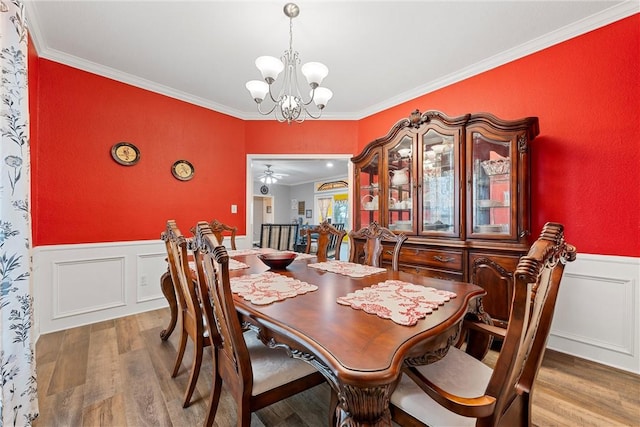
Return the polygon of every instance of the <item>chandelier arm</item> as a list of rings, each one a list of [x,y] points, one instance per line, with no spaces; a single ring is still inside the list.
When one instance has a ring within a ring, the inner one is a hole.
[[[323,110],[318,110],[318,114],[319,115],[315,116],[307,109],[305,109],[306,114],[311,118],[314,119],[319,119],[322,115]]]
[[[282,97],[282,91],[281,89],[280,93],[277,98],[274,98],[272,90],[273,83],[269,85],[269,89],[268,93],[271,100],[273,102],[277,105],[280,101]]]
[[[269,111],[263,111],[261,108],[262,103],[258,103],[257,105],[257,109],[260,114],[263,115],[269,115],[274,112],[274,111],[278,105],[279,104],[274,104]]]

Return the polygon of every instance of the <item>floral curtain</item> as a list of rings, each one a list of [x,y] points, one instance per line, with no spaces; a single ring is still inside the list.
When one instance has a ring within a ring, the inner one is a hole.
[[[28,37],[23,3],[18,0],[0,0],[0,60],[2,84],[0,115],[1,147],[0,156],[1,167],[0,196],[0,368],[1,372],[0,387],[0,426],[30,426],[38,413],[34,347],[32,332],[33,302],[31,288],[31,233],[29,203],[30,195],[29,124],[27,80],[27,49]]]

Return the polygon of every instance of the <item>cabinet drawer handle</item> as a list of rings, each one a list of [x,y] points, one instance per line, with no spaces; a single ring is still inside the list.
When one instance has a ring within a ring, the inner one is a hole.
[[[444,263],[454,262],[454,258],[450,257],[437,256],[433,256],[434,260]]]

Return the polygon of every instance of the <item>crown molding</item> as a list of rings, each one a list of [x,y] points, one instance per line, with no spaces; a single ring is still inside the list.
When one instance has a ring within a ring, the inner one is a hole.
[[[514,48],[510,49],[424,85],[419,86],[357,112],[337,113],[325,112],[319,120],[359,120],[382,111],[500,66],[625,18],[640,12],[640,3],[636,0],[627,0],[598,13]],[[98,75],[202,107],[243,120],[273,120],[255,112],[240,111],[204,98],[163,85],[55,50],[47,46],[38,25],[37,14],[30,0],[24,2],[31,37],[39,57],[50,60]]]

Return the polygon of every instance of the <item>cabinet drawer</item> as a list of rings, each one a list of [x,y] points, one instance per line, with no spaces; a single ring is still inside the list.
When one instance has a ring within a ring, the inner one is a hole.
[[[463,268],[463,256],[462,251],[450,251],[430,249],[403,247],[400,253],[400,262],[406,264],[414,264],[450,270],[457,270],[462,272]]]
[[[430,277],[440,279],[458,281],[463,281],[463,276],[462,272],[457,272],[441,270],[418,266],[401,264],[399,267],[400,271],[407,272],[413,274],[417,274],[421,276]]]

